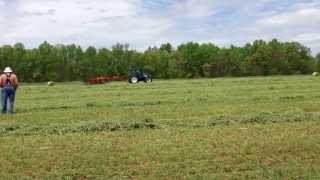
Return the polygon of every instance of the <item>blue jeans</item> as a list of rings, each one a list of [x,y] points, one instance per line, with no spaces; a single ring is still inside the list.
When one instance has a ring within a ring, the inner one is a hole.
[[[2,113],[7,113],[7,100],[9,99],[10,104],[9,109],[9,113],[14,113],[14,109],[15,93],[16,89],[12,86],[6,86],[2,89],[1,93],[2,99]]]

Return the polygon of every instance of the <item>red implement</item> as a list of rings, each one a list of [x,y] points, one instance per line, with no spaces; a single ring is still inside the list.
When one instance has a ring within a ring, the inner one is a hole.
[[[89,79],[89,83],[92,84],[101,84],[106,83],[112,81],[127,81],[127,78],[126,77],[112,76],[100,76],[96,77]]]

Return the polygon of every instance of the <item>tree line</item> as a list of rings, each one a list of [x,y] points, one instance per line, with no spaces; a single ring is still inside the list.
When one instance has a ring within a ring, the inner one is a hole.
[[[202,43],[190,42],[182,44],[175,48],[169,43],[162,44],[160,47],[150,47],[143,52],[130,49],[128,44],[116,44],[109,49],[105,48],[98,49],[92,46],[84,49],[79,46],[74,44],[68,45],[53,45],[47,42],[43,42],[39,47],[31,49],[26,49],[22,43],[17,43],[13,46],[9,45],[4,45],[0,47],[0,65],[2,69],[7,66],[11,66],[18,75],[20,80],[24,82],[67,81],[85,81],[92,77],[103,75],[127,76],[131,69],[141,69],[152,74],[156,78],[189,78],[212,77],[237,76],[276,75],[308,74],[314,71],[320,71],[320,53],[315,57],[312,56],[310,49],[297,42],[281,42],[274,38],[272,41],[257,40],[242,47],[232,46],[225,48],[221,48],[211,43]]]

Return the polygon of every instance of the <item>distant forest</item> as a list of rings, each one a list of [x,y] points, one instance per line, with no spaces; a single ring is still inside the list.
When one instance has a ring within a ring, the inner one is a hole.
[[[130,49],[128,44],[116,44],[110,49],[104,48],[98,49],[91,46],[85,49],[75,44],[69,45],[54,45],[44,42],[37,48],[31,49],[26,49],[22,43],[18,43],[12,46],[6,45],[0,47],[0,67],[2,70],[6,66],[11,66],[18,75],[20,81],[27,82],[62,81],[85,81],[92,77],[100,75],[108,75],[127,76],[130,69],[141,69],[147,72],[152,73],[154,78],[193,78],[210,77],[241,76],[275,75],[309,74],[315,71],[320,71],[320,52],[317,56],[313,57],[309,48],[297,42],[281,42],[276,39],[269,42],[261,40],[257,40],[242,47],[232,46],[225,48],[221,48],[211,43],[202,43],[190,42],[174,47],[169,43],[164,44],[159,47],[150,47],[143,52]]]

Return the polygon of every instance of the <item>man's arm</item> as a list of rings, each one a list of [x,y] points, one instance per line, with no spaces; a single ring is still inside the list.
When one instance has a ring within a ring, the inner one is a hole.
[[[0,87],[3,88],[4,86],[4,80],[3,75],[0,75]]]
[[[19,85],[19,83],[18,79],[16,75],[15,76],[14,74],[12,78],[13,84],[17,89]]]

